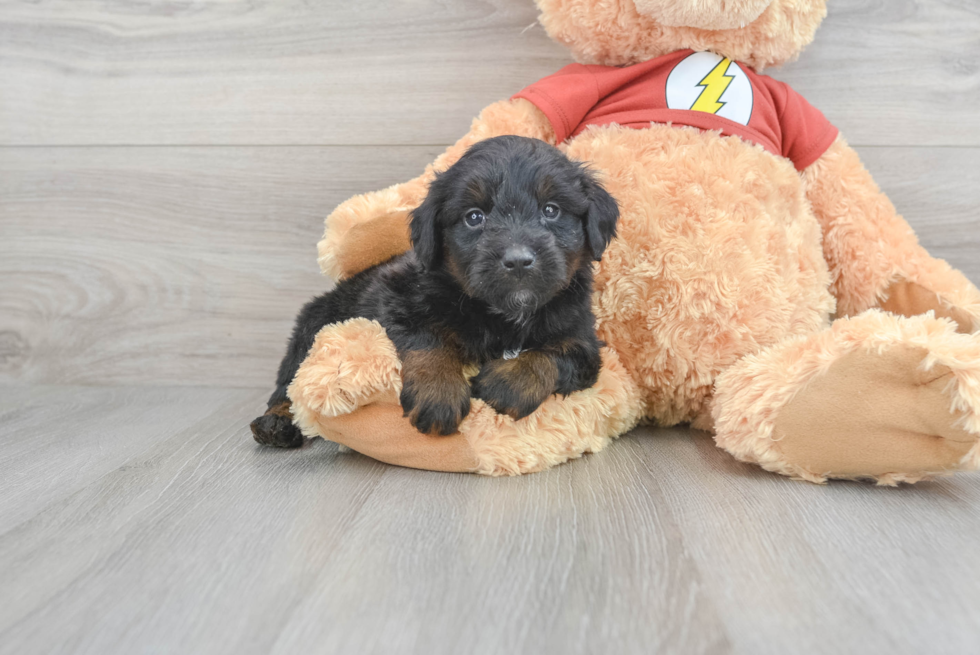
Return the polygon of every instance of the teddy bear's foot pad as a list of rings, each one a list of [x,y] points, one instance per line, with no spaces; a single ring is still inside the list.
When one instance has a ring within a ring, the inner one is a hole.
[[[963,411],[954,411],[951,390],[955,383],[950,367],[935,364],[930,369],[923,366],[929,354],[927,348],[903,344],[882,351],[859,349],[842,356],[824,373],[815,377],[778,412],[774,422],[772,438],[783,459],[817,476],[841,478],[876,477],[887,483],[891,477],[910,480],[961,467],[961,462],[978,440],[962,426]]]
[[[716,443],[742,461],[754,462],[771,471],[814,482],[825,482],[828,478],[873,479],[884,485],[913,482],[953,471],[980,469],[980,337],[956,332],[957,324],[930,314],[904,318],[874,308],[857,316],[838,319],[826,330],[790,338],[743,358],[716,378],[713,414]]]

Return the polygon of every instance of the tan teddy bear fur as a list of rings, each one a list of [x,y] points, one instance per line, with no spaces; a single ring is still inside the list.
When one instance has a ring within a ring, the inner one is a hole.
[[[518,422],[495,413],[477,399],[456,436],[435,437],[418,434],[400,414],[400,364],[380,325],[363,319],[324,328],[290,388],[294,419],[306,435],[324,437],[388,463],[436,470],[507,474],[537,471],[599,449],[641,421],[667,425],[687,422],[715,433],[717,444],[738,458],[780,473],[817,482],[832,478],[871,478],[885,485],[980,466],[980,334],[980,293],[960,272],[929,256],[842,137],[801,173],[790,162],[738,137],[653,123],[649,128],[593,127],[559,146],[573,159],[589,162],[621,205],[620,233],[597,266],[594,305],[599,335],[606,343],[603,369],[596,387],[564,398],[552,397],[531,416]],[[759,70],[793,59],[812,38],[825,14],[824,0],[618,0],[538,0],[542,25],[583,63],[630,65],[681,49],[709,50]],[[435,171],[448,167],[475,141],[503,134],[518,134],[556,143],[549,120],[532,103],[519,99],[498,102],[482,111],[469,132],[413,181],[345,201],[328,218],[318,257],[324,273],[339,280],[408,248],[407,213],[420,202]]]

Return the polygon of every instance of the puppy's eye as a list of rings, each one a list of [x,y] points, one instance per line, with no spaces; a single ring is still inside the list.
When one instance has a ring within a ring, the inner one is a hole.
[[[472,228],[476,228],[481,226],[484,223],[485,219],[484,213],[478,209],[471,209],[466,212],[464,216],[464,220],[467,225]]]
[[[552,220],[556,219],[560,216],[561,212],[560,208],[556,204],[552,203],[547,203],[543,208],[543,213],[545,218]]]

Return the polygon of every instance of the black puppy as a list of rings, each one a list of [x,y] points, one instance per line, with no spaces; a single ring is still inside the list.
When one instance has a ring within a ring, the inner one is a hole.
[[[302,436],[292,422],[286,391],[322,326],[358,316],[379,321],[394,344],[402,363],[401,405],[413,426],[423,433],[453,434],[469,410],[471,397],[481,398],[495,409],[516,419],[527,416],[553,393],[566,394],[593,386],[600,370],[600,355],[591,308],[592,260],[598,260],[614,235],[619,212],[615,201],[586,170],[543,141],[514,136],[503,136],[476,143],[457,163],[433,180],[425,201],[411,213],[411,237],[413,250],[357,274],[306,305],[300,312],[266,412],[250,424],[257,442],[286,448],[302,445]],[[472,363],[482,368],[472,381],[467,381],[463,367]]]

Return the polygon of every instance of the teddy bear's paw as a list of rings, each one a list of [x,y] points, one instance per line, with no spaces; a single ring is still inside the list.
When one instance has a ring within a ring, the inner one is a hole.
[[[318,245],[318,261],[323,271],[334,280],[343,280],[402,253],[409,249],[411,245],[409,236],[410,210],[406,208],[401,208],[385,212],[363,222],[354,224],[338,234],[334,234],[328,226],[327,232]]]
[[[301,432],[292,422],[291,417],[274,414],[265,414],[252,421],[250,427],[255,441],[263,445],[284,448],[297,448],[303,445],[304,438]]]
[[[816,377],[776,414],[772,438],[782,458],[818,476],[840,478],[874,478],[885,484],[915,480],[964,468],[976,468],[969,456],[979,437],[965,427],[967,416],[957,394],[955,374],[950,367],[931,363],[929,351],[924,347],[899,345],[882,352],[859,349],[841,357],[822,375]]]
[[[717,378],[713,410],[717,443],[741,460],[755,462],[772,471],[816,482],[831,478],[876,479],[880,485],[911,482],[957,470],[980,469],[980,337],[957,333],[954,322],[929,315],[904,318],[874,309],[855,317],[837,320],[829,330],[785,341],[741,360]]]
[[[328,325],[320,330],[305,360],[301,365],[287,391],[292,403],[292,415],[302,430],[311,429],[317,415],[336,416],[348,414],[363,406],[381,400],[395,399],[401,388],[401,365],[394,347],[382,326],[375,321],[362,318],[356,318]]]

